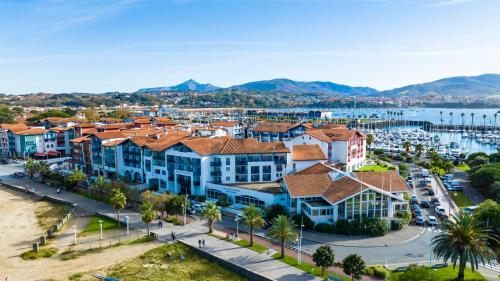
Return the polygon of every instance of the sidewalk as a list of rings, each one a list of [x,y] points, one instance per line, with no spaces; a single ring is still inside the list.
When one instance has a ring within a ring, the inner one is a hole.
[[[247,248],[241,247],[229,242],[204,234],[208,229],[198,221],[189,224],[190,228],[184,228],[177,226],[168,227],[155,230],[159,235],[162,241],[170,241],[170,232],[175,230],[177,239],[185,243],[194,247],[198,247],[198,240],[205,239],[205,248],[201,248],[205,251],[224,260],[250,270],[269,279],[276,280],[289,280],[294,281],[323,280],[306,273],[296,268],[274,259],[265,253],[260,254]]]

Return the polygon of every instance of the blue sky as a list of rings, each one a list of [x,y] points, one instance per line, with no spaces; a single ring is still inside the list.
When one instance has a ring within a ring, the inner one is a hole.
[[[370,86],[382,90],[413,83],[423,82],[449,76],[500,73],[500,1],[496,0],[72,0],[42,0],[38,1],[0,0],[0,93],[73,92],[135,91],[139,88],[177,84],[191,78],[221,86],[227,86],[251,81],[285,77],[303,81],[320,80],[359,86]]]

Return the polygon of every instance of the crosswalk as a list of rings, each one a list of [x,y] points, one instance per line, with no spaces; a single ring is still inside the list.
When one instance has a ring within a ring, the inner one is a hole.
[[[482,264],[479,265],[485,268],[489,269],[498,273],[500,273],[500,264],[498,262],[494,261],[490,262],[492,263],[488,263],[484,265]]]

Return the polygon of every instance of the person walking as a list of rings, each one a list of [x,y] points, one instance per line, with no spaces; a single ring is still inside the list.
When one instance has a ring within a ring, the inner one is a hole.
[[[202,247],[205,248],[205,241],[203,238],[201,242],[202,242]]]
[[[203,247],[202,246],[202,240],[198,240],[199,248]]]

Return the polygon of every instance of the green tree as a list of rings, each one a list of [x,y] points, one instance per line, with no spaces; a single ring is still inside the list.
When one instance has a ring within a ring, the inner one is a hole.
[[[495,232],[499,233],[500,229],[500,204],[492,200],[488,199],[480,204],[474,211],[474,215],[479,221],[483,227],[487,227],[491,229]]]
[[[420,143],[418,144],[417,144],[415,148],[415,152],[416,152],[418,157],[422,157],[421,156],[424,150],[424,146]]]
[[[453,219],[442,222],[441,228],[443,231],[435,236],[432,240],[432,244],[434,255],[437,259],[442,259],[446,262],[451,259],[454,269],[458,262],[459,270],[457,280],[464,280],[464,273],[467,263],[469,261],[473,270],[477,269],[479,262],[483,263],[488,262],[496,258],[495,253],[488,244],[489,241],[498,241],[489,230],[482,227],[477,219],[461,210]]]
[[[29,175],[30,179],[33,179],[33,176],[36,171],[37,167],[37,164],[33,159],[29,158],[24,164],[24,168],[25,172]]]
[[[475,171],[470,174],[470,178],[471,184],[475,187],[480,189],[485,190],[489,189],[492,184],[496,181],[500,181],[500,169],[496,167],[492,167],[486,166],[488,167],[483,167]]]
[[[124,208],[126,208],[125,207],[127,203],[127,199],[124,193],[118,188],[114,188],[111,192],[110,197],[110,203],[112,207],[116,210],[117,214],[118,225],[120,226],[120,210]]]
[[[155,216],[155,211],[153,208],[153,204],[149,202],[144,202],[141,204],[140,211],[142,219],[143,222],[146,223],[147,227],[147,234],[149,238],[150,232],[150,228],[149,224],[154,220]]]
[[[213,233],[213,223],[221,220],[221,213],[218,206],[215,203],[211,202],[207,202],[203,207],[201,213],[201,217],[202,219],[206,219],[209,227],[209,233]]]
[[[365,268],[365,263],[361,257],[362,256],[360,256],[356,254],[351,254],[344,258],[342,262],[343,268],[344,273],[351,276],[351,280],[357,279],[361,279],[361,274],[364,272]]]
[[[97,112],[94,108],[89,108],[84,111],[85,117],[88,121],[97,121],[99,117],[98,113]]]
[[[322,275],[326,274],[324,273],[326,268],[334,265],[334,252],[331,246],[327,245],[321,245],[315,252],[312,257],[316,265],[317,266],[322,268]]]
[[[369,149],[373,143],[374,139],[374,136],[371,134],[367,134],[366,145],[367,143],[368,147]]]
[[[45,161],[38,161],[36,165],[36,171],[39,173],[42,183],[45,183],[45,179],[48,174],[50,173],[50,169],[49,164]]]
[[[411,143],[409,141],[405,141],[403,144],[403,147],[408,154],[409,152],[411,147]]]
[[[71,187],[72,187],[76,186],[79,182],[84,181],[86,178],[86,174],[81,171],[81,170],[76,169],[72,171],[68,178],[68,182],[69,182]]]
[[[280,215],[283,215],[288,216],[288,212],[286,208],[283,205],[279,204],[274,204],[270,206],[269,206],[266,211],[266,215],[265,218],[267,222],[271,222],[274,218]]]
[[[190,203],[188,199],[187,201],[185,195],[175,195],[172,200],[171,205],[172,203],[173,212],[175,212],[176,218],[177,221],[179,213],[184,213],[184,210],[190,207]]]
[[[91,189],[95,190],[99,190],[100,194],[102,195],[104,189],[106,185],[106,181],[104,177],[102,176],[98,176],[95,181],[91,186]]]
[[[268,235],[273,238],[279,241],[281,246],[281,258],[285,257],[284,256],[285,243],[288,242],[295,241],[298,236],[295,223],[289,218],[283,215],[279,215],[272,220],[271,226],[268,231]]]
[[[243,210],[243,224],[244,224],[249,228],[250,232],[250,246],[253,246],[254,240],[254,229],[257,228],[263,228],[265,225],[265,221],[262,214],[261,210],[253,205],[248,205],[250,206],[246,206]]]

